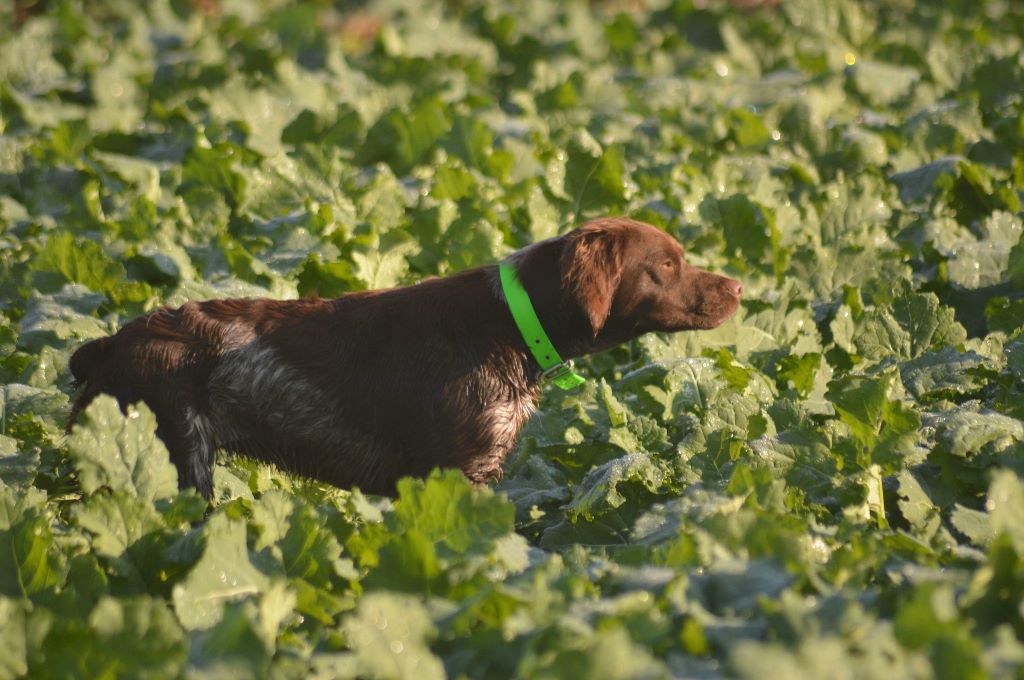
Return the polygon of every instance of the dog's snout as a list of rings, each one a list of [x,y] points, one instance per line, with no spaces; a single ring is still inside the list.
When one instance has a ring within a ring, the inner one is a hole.
[[[733,296],[737,298],[741,297],[743,289],[742,283],[740,281],[732,279],[726,279],[725,284],[726,290]]]

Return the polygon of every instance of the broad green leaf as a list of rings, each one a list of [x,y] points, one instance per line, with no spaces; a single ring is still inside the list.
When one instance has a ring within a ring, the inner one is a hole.
[[[960,532],[966,536],[975,545],[984,547],[990,544],[996,536],[991,518],[988,514],[962,506],[957,504],[950,517],[951,524]]]
[[[780,359],[778,367],[779,382],[790,383],[803,396],[808,395],[814,387],[815,379],[821,364],[821,355],[817,353],[808,353],[800,356],[792,355]]]
[[[506,476],[498,488],[515,505],[517,519],[521,521],[528,516],[532,508],[566,501],[572,496],[566,485],[566,480],[556,467],[541,455],[530,455],[521,468],[517,469],[514,476]]]
[[[955,456],[968,457],[983,451],[1002,452],[1017,442],[1024,441],[1024,422],[989,410],[976,411],[969,408],[961,408],[940,415],[932,420],[938,444],[946,451]]]
[[[399,481],[394,517],[399,527],[418,531],[431,541],[456,554],[489,551],[494,540],[512,531],[515,507],[505,499],[488,490],[473,487],[458,470],[448,470],[443,472],[435,471],[424,481],[406,478]]]
[[[46,346],[60,346],[70,341],[93,339],[105,335],[111,330],[108,324],[92,316],[102,302],[102,296],[89,292],[82,284],[65,285],[58,293],[51,295],[34,294],[20,323],[20,331],[17,342],[19,348],[36,353]]]
[[[751,263],[760,263],[766,261],[774,252],[778,244],[779,235],[775,225],[775,217],[771,210],[753,201],[745,195],[736,194],[723,198],[707,198],[701,206],[702,213],[722,230],[729,253],[742,258]]]
[[[386,251],[374,250],[366,252],[353,251],[352,260],[354,267],[354,278],[360,282],[366,289],[373,289],[394,287],[402,281],[408,270],[408,263],[407,258],[419,251],[419,247],[414,241],[406,241],[392,247]]]
[[[625,181],[622,150],[616,146],[604,148],[586,131],[580,131],[574,135],[566,151],[566,161],[564,183],[564,192],[571,202],[574,214],[589,215],[599,211],[619,211],[627,196]]]
[[[836,491],[837,477],[839,465],[836,459],[830,452],[828,439],[816,432],[784,431],[773,437],[762,437],[751,442],[750,446],[757,455],[757,459],[751,464],[767,467],[775,476],[785,476],[787,481],[813,498],[824,498]]]
[[[978,643],[967,635],[957,620],[957,612],[952,593],[948,586],[926,583],[916,588],[908,600],[901,607],[894,620],[894,632],[900,643],[909,648],[927,650],[938,677],[951,678],[981,678],[985,677],[980,661]]]
[[[938,517],[939,509],[920,482],[912,473],[905,471],[898,475],[898,483],[899,487],[897,504],[900,512],[915,530],[927,533]],[[953,513],[952,522],[958,529],[956,512]]]
[[[891,178],[900,188],[900,198],[904,204],[911,204],[928,197],[932,194],[938,181],[944,176],[954,176],[958,160],[954,158],[945,158],[922,166],[913,170],[895,174]]]
[[[986,304],[984,313],[989,327],[992,330],[1010,333],[1024,326],[1024,300],[1016,300],[1012,301],[1006,297],[998,297],[992,299]]]
[[[941,305],[934,294],[903,292],[894,299],[891,306],[866,312],[853,337],[853,343],[860,354],[874,361],[892,355],[909,359],[915,358],[926,352],[940,349],[945,346],[957,346],[967,338],[966,330],[955,320],[953,310]]]
[[[438,547],[430,537],[417,529],[410,529],[399,535],[388,538],[386,544],[381,547],[377,556],[380,564],[362,581],[366,587],[377,589],[389,589],[402,592],[431,594],[443,592],[446,581],[445,564],[438,554]]]
[[[243,160],[244,155],[238,147],[232,144],[223,143],[212,146],[207,142],[193,147],[183,160],[181,168],[182,182],[180,191],[185,192],[203,187],[214,189],[221,199],[206,195],[207,207],[200,217],[213,217],[220,212],[216,204],[222,202],[231,207],[235,206],[242,202],[247,184],[246,178],[237,170],[237,163]]]
[[[994,474],[989,490],[985,506],[991,518],[991,528],[994,535],[1004,532],[1009,536],[1019,554],[1024,554],[1024,483],[1019,476],[1008,470],[1001,470]]]
[[[40,466],[40,458],[39,451],[35,449],[21,453],[16,450],[17,441],[13,438],[0,435],[0,481],[10,486],[30,484],[35,478]]]
[[[854,69],[853,80],[858,90],[873,103],[884,105],[891,105],[907,93],[911,86],[919,80],[921,74],[913,68],[876,61],[865,60],[858,63]]]
[[[334,535],[322,527],[322,521],[308,504],[296,502],[282,492],[272,491],[263,495],[253,509],[253,523],[262,529],[260,540],[254,547],[258,550],[268,546],[288,577],[300,579],[315,586],[330,588],[343,571],[351,572],[351,568],[346,569],[341,562],[341,547]]]
[[[122,414],[115,399],[101,394],[83,412],[68,441],[69,453],[75,463],[83,490],[89,494],[105,487],[137,497],[144,503],[171,497],[177,493],[177,473],[170,461],[166,446],[156,437],[156,421],[152,412],[142,403],[129,407],[126,415]]]
[[[188,651],[185,636],[166,603],[147,596],[120,598],[105,596],[95,604],[86,621],[60,620],[54,622],[33,665],[33,671],[47,677],[84,677],[125,676],[152,679],[177,676],[184,666]]]
[[[974,371],[984,365],[983,358],[973,352],[961,353],[951,347],[946,347],[936,352],[929,352],[909,361],[900,364],[900,372],[903,383],[911,394],[918,399],[926,398],[930,396],[966,394],[975,391],[985,384],[984,379]]]
[[[357,162],[362,165],[370,165],[377,162],[386,162],[397,174],[405,174],[423,160],[427,153],[449,128],[450,118],[442,102],[437,97],[428,97],[417,103],[408,111],[395,109],[382,116],[368,131],[365,143],[357,154]]]
[[[1021,218],[1008,212],[996,211],[980,223],[978,237],[963,238],[953,246],[947,269],[949,280],[966,288],[977,288],[998,284],[1006,278],[1010,278],[1008,268],[1012,249],[1020,242],[1022,231]]]
[[[730,132],[731,137],[738,147],[756,149],[764,146],[770,140],[770,133],[762,120],[757,114],[745,109],[732,109],[727,114],[725,120]]]
[[[254,598],[268,588],[269,579],[252,565],[246,544],[246,531],[243,523],[229,519],[223,512],[218,512],[209,520],[204,529],[205,543],[202,555],[185,579],[174,586],[172,593],[173,604],[178,619],[187,630],[204,630],[219,623],[228,603]]]
[[[128,547],[147,534],[162,528],[163,524],[159,516],[152,506],[138,498],[118,490],[112,494],[96,495],[90,497],[74,510],[77,524],[94,535],[92,545],[98,554],[113,557],[120,557]]]
[[[524,677],[541,677],[550,678],[582,675],[578,677],[599,677],[617,680],[629,678],[644,679],[669,678],[668,669],[645,649],[632,640],[629,633],[621,626],[615,626],[590,635],[565,636],[560,640],[556,639],[553,649],[547,654],[529,654],[519,662],[518,671]]]
[[[609,508],[617,508],[626,502],[626,498],[619,489],[619,485],[630,482],[637,482],[653,494],[658,492],[664,480],[664,472],[649,455],[641,453],[631,453],[592,469],[576,488],[572,499],[565,507],[573,520],[582,517],[589,520]]]
[[[363,597],[355,612],[342,622],[342,629],[348,640],[352,656],[352,672],[359,677],[387,680],[433,680],[447,677],[441,661],[430,652],[429,642],[438,634],[435,627],[420,601],[411,597],[386,593],[370,593]]]
[[[192,633],[188,667],[190,676],[202,678],[237,677],[263,677],[267,675],[272,651],[267,647],[264,631],[259,621],[259,613],[255,605],[230,602],[223,606],[223,614],[209,627]]]
[[[65,232],[52,235],[31,263],[33,283],[45,292],[56,292],[66,283],[79,283],[98,293],[109,294],[116,290],[125,277],[124,267],[108,256],[100,245],[93,241],[81,239],[77,240],[69,233]]]
[[[67,571],[67,557],[55,543],[53,530],[48,519],[33,508],[21,518],[0,531],[0,595],[18,599],[35,596],[43,592],[62,585]]]
[[[28,672],[27,657],[26,613],[23,605],[16,600],[0,596],[0,680],[11,680],[23,676]]]

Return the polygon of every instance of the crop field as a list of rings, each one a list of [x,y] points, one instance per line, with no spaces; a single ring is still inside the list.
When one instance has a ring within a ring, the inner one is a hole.
[[[287,2],[283,0],[19,0],[0,4],[0,678],[404,678],[1022,678],[1024,670],[1024,3],[1007,0],[782,0],[765,3],[713,0]],[[515,249],[609,213],[628,215],[667,230],[685,245],[690,263],[743,280],[745,298],[737,315],[716,331],[649,336],[579,362],[588,382],[575,393],[548,388],[497,483],[474,488],[455,470],[402,481],[394,500],[322,485],[248,459],[219,456],[213,502],[183,490],[144,405],[122,415],[110,397],[95,401],[69,436],[64,429],[74,387],[66,365],[73,349],[160,305],[214,297],[334,295],[402,284],[498,261]]]

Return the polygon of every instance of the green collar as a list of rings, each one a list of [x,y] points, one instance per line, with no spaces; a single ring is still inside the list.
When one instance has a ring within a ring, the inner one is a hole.
[[[543,371],[542,377],[551,379],[557,386],[565,390],[570,390],[585,382],[585,378],[574,372],[571,360],[563,361],[543,329],[528,295],[518,278],[515,268],[507,262],[502,262],[499,269],[502,288],[509,308],[523,339]]]

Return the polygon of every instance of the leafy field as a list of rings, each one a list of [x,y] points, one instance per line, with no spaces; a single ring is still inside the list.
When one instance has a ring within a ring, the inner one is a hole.
[[[940,2],[783,0],[775,7],[744,11],[710,1],[365,3],[338,11],[327,2],[53,0],[42,14],[0,9],[0,678],[313,678],[1024,677],[1024,4],[994,0]],[[123,417],[111,400],[98,400],[70,438],[62,433],[73,388],[65,365],[73,348],[160,304],[227,295],[322,296],[405,283],[497,260],[512,250],[602,214],[627,214],[665,228],[687,246],[690,262],[742,279],[746,298],[736,318],[713,332],[648,337],[583,362],[589,383],[573,395],[549,389],[496,489],[472,489],[457,472],[403,481],[395,501],[324,487],[244,459],[225,458],[217,465],[215,502],[177,490],[176,476],[145,407]]]

